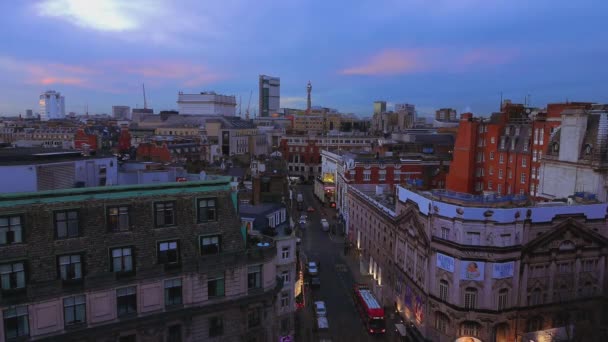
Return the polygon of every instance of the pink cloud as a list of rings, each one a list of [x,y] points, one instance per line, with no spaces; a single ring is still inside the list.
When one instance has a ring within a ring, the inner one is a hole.
[[[381,76],[390,75],[396,75],[440,71],[444,72],[457,71],[466,71],[483,67],[503,65],[512,61],[517,55],[516,51],[511,49],[490,49],[480,48],[461,52],[451,49],[438,48],[436,49],[417,49],[409,50],[387,49],[372,56],[363,64],[342,70],[338,73],[345,75]]]
[[[225,77],[215,72],[211,72],[207,67],[201,65],[183,61],[152,61],[148,62],[132,61],[103,61],[95,62],[85,65],[78,65],[43,62],[23,61],[0,56],[0,70],[4,70],[17,73],[27,84],[44,85],[65,85],[111,92],[126,92],[142,82],[153,87],[167,85],[195,87],[213,82]]]
[[[385,75],[411,73],[423,70],[425,67],[425,63],[422,58],[424,54],[421,50],[404,50],[388,49],[390,50],[385,50],[376,55],[371,57],[367,62],[361,65],[342,70],[340,73],[346,75]]]

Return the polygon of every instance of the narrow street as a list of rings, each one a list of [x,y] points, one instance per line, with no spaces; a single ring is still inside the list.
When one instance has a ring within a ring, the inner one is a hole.
[[[331,235],[321,229],[320,219],[326,217],[330,223],[334,221],[335,210],[327,208],[322,208],[320,201],[315,198],[313,192],[313,187],[309,185],[298,185],[295,193],[302,193],[304,198],[304,212],[308,217],[306,228],[302,232],[300,251],[303,260],[315,261],[320,264],[320,275],[321,285],[319,289],[312,290],[312,296],[306,300],[307,305],[299,315],[300,325],[304,328],[304,332],[298,341],[317,341],[328,334],[332,342],[347,341],[351,342],[366,341],[389,341],[388,336],[370,336],[364,329],[352,298],[352,290],[355,279],[360,279],[357,262],[353,254],[344,256],[344,238],[340,235]],[[314,310],[311,304],[316,300],[321,300],[326,303],[329,326],[329,333],[306,332],[315,326]],[[294,204],[294,219],[298,220],[300,214]],[[305,211],[310,205],[316,210],[311,213]],[[389,324],[387,320],[387,330],[389,330]]]

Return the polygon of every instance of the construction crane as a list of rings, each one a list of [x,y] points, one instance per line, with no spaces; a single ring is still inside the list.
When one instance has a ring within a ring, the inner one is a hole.
[[[251,103],[252,91],[250,91],[250,95],[248,103],[248,106],[246,112],[246,120],[249,120],[250,105]]]

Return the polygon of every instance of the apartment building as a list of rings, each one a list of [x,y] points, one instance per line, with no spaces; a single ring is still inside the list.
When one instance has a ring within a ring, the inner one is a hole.
[[[69,189],[23,194],[0,195],[0,312],[3,323],[0,327],[0,340],[32,339],[74,341],[223,341],[227,340],[268,341],[278,339],[275,304],[282,285],[276,274],[276,246],[271,240],[259,246],[245,243],[237,213],[237,199],[227,176],[211,180],[195,182],[178,182],[162,184]]]
[[[303,177],[311,181],[321,173],[321,151],[331,149],[348,151],[353,150],[362,150],[371,151],[373,142],[377,140],[373,137],[362,135],[328,135],[324,136],[304,135],[289,135],[283,137],[280,142],[279,150],[284,158],[288,161],[288,170],[290,175]]]
[[[539,341],[572,340],[603,341],[608,338],[605,306],[608,302],[605,278],[607,265],[604,251],[608,244],[608,203],[567,204],[521,206],[503,202],[488,203],[484,198],[442,191],[418,192],[399,186],[396,193],[386,193],[365,185],[349,185],[348,198],[352,233],[348,236],[361,253],[361,269],[370,275],[375,293],[385,306],[394,307],[407,322],[411,335],[422,341],[424,337],[433,341]]]
[[[447,180],[447,190],[476,194],[484,193],[489,194],[525,196],[537,194],[541,161],[547,150],[547,143],[551,135],[560,124],[562,111],[566,109],[590,108],[590,103],[576,102],[549,104],[546,111],[530,108],[505,100],[499,113],[494,113],[487,119],[475,118],[472,113],[465,113],[461,115],[454,151],[454,163]]]

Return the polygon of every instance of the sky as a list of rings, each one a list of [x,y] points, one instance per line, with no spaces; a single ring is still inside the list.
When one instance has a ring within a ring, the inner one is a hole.
[[[87,105],[90,113],[110,113],[112,105],[143,106],[142,83],[146,86],[148,105],[158,111],[176,108],[177,92],[214,91],[239,97],[245,112],[251,95],[252,113],[258,102],[258,74],[281,77],[281,107],[304,108],[306,101],[306,83],[312,81],[312,104],[364,116],[371,116],[374,101],[415,104],[420,115],[432,115],[436,109],[444,107],[485,115],[498,110],[501,96],[522,104],[527,96],[531,105],[541,107],[551,102],[576,101],[608,102],[607,82],[608,78],[608,27],[605,23],[608,1],[568,0],[303,0],[211,1],[189,0],[41,0],[37,1],[0,1],[2,43],[0,49],[0,114],[15,115],[37,107],[38,95],[49,88],[60,92],[66,97],[66,110],[82,113]]]

